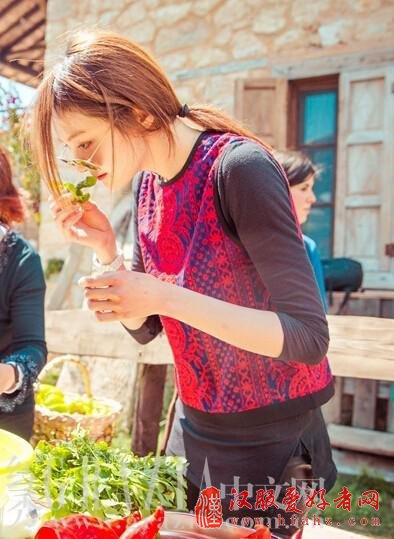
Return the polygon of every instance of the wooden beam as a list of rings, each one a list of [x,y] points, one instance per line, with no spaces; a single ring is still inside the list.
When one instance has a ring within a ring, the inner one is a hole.
[[[35,0],[35,1],[41,12],[44,18],[45,16],[46,18],[47,10],[47,0]]]
[[[37,5],[36,5],[31,8],[31,9],[27,11],[22,13],[12,24],[6,27],[2,33],[0,33],[0,39],[8,34],[13,31],[14,28],[16,28],[21,25],[21,19],[23,18],[28,19],[40,11]]]
[[[32,50],[40,49],[45,48],[45,39],[41,38],[40,39],[36,41],[32,44],[27,47],[25,47],[21,49],[12,49],[14,50],[8,52],[8,58],[10,54],[23,54]]]
[[[17,43],[21,43],[25,38],[29,36],[40,27],[44,27],[45,30],[46,19],[40,19],[40,20],[36,22],[36,23],[29,27],[21,34],[16,37],[10,42],[6,44],[3,48],[2,56],[6,56],[8,52],[11,52],[11,50]]]
[[[334,384],[335,382],[335,394],[327,403],[322,406],[322,412],[326,423],[341,423],[342,401],[342,397],[344,382],[343,378],[339,377],[335,377]]]
[[[319,50],[315,50],[311,48],[310,52],[303,52],[301,56],[296,50],[293,54],[282,56],[271,55],[269,66],[272,71],[272,76],[293,80],[342,73],[350,70],[359,69],[391,64],[394,59],[394,54],[393,41],[392,38],[383,42],[381,46],[367,49],[361,49],[358,43],[354,43],[351,51],[348,47],[346,53],[342,51],[339,46],[328,51],[324,49]]]
[[[357,292],[352,292],[350,296],[349,301],[353,299],[358,299],[365,300],[369,299],[388,300],[394,300],[394,290],[389,290],[370,289]],[[333,292],[333,297],[338,297],[342,299],[345,293],[343,292]]]
[[[40,60],[44,61],[43,58],[43,51],[45,51],[45,44],[35,47],[31,47],[27,48],[22,51],[14,51],[7,53],[7,60],[10,61],[21,61],[19,62],[34,60]],[[34,56],[37,56],[37,52],[41,58],[34,58]],[[33,52],[33,59],[31,56]]]
[[[48,349],[51,353],[62,354],[73,354],[87,356],[104,357],[124,359],[129,358],[141,363],[154,364],[169,364],[173,362],[172,354],[166,337],[160,336],[146,346],[139,345],[119,323],[99,323],[90,311],[79,309],[75,310],[46,311],[46,336]]]
[[[331,334],[329,358],[333,373],[338,376],[394,381],[394,320],[377,318],[346,316],[328,316]],[[118,324],[99,324],[90,312],[81,310],[64,310],[60,311],[47,311],[48,342],[50,351],[61,353],[73,353],[85,355],[94,355],[110,357],[113,353],[118,357],[129,357],[130,348],[134,343],[125,330]],[[156,348],[141,347],[136,344],[139,351],[145,350],[145,357],[149,363],[172,363],[172,356],[168,347],[159,351],[162,357],[156,357]]]
[[[389,319],[368,317],[329,315],[328,319],[330,332],[330,343],[328,355],[333,373],[338,376],[381,380],[394,381],[394,319]]]
[[[376,454],[388,457],[394,457],[394,434],[365,429],[358,428],[341,425],[329,424],[328,431],[331,443],[334,447],[366,453]]]
[[[357,379],[354,397],[352,424],[355,427],[371,429],[375,429],[376,396],[377,398],[377,382],[374,380],[369,380]]]
[[[6,6],[2,9],[0,11],[0,20],[10,11],[19,5],[19,0],[13,0]]]
[[[33,78],[37,78],[41,76],[42,70],[41,72],[35,71],[36,70],[21,65],[14,61],[12,63],[8,63],[3,57],[4,56],[0,55],[0,71],[1,73],[1,68],[2,66],[12,70],[16,72],[20,72]]]

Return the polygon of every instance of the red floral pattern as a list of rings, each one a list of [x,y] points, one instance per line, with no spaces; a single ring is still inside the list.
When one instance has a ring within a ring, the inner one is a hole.
[[[231,303],[258,309],[271,310],[270,296],[246,252],[225,234],[218,218],[214,202],[213,178],[216,159],[224,147],[241,139],[233,135],[206,133],[187,168],[178,180],[162,185],[153,173],[145,173],[141,183],[138,202],[138,227],[140,244],[146,271],[158,278]],[[331,381],[331,373],[326,358],[317,366],[309,366],[299,362],[283,362],[241,350],[178,321],[162,316],[162,321],[174,355],[178,390],[181,400],[188,405],[206,412],[229,413],[239,412],[263,407],[312,394],[325,388]]]

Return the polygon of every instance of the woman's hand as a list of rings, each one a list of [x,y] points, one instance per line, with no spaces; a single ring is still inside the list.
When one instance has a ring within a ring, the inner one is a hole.
[[[130,329],[138,329],[146,317],[156,314],[172,318],[234,346],[257,354],[275,358],[280,356],[284,342],[284,334],[280,319],[276,313],[232,304],[177,285],[165,282],[148,274],[125,270],[116,272],[108,272],[96,277],[84,277],[78,283],[84,287],[89,309],[93,311],[99,321],[120,321]],[[141,321],[138,325],[135,321]]]
[[[4,393],[4,392],[9,390],[16,384],[14,368],[11,365],[5,364],[0,364],[0,394]]]
[[[68,203],[70,199],[71,195],[66,195],[57,200],[50,198],[50,208],[58,226],[67,240],[73,242],[90,247],[95,251],[101,263],[105,264],[111,262],[116,256],[116,244],[115,235],[111,225],[106,215],[93,203],[89,201],[82,204],[72,204]]]
[[[162,295],[165,287],[171,286],[147,274],[131,271],[120,271],[116,272],[108,272],[96,277],[83,277],[78,283],[85,288],[85,295],[88,307],[93,312],[99,321],[122,321],[127,327],[127,320],[143,319],[153,314],[159,314]]]

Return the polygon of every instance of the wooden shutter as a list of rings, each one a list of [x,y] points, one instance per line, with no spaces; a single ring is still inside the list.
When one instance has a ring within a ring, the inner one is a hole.
[[[280,148],[285,148],[287,144],[287,122],[288,84],[287,80],[281,79],[241,79],[236,82],[235,107],[235,114],[238,119],[242,121],[255,133],[263,140],[275,147]]]
[[[347,256],[355,258],[362,263],[364,271],[364,287],[375,288],[394,288],[394,258],[388,256],[386,246],[394,241],[394,101],[394,66],[364,71],[357,71],[341,74],[339,88],[339,123],[337,176],[334,237],[334,256]]]

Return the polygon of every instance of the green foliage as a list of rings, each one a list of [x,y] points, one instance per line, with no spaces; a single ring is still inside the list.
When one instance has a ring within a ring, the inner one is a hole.
[[[339,475],[336,483],[331,491],[326,495],[326,499],[331,505],[323,511],[312,508],[307,516],[312,523],[314,513],[324,524],[324,519],[331,518],[334,526],[338,529],[351,531],[352,533],[364,534],[369,537],[376,536],[386,539],[394,539],[394,515],[391,505],[394,498],[394,486],[378,475],[364,470],[361,474],[355,477],[351,476]],[[377,512],[373,507],[366,505],[358,506],[358,499],[363,493],[370,490],[376,490],[379,494],[379,509]],[[339,493],[345,486],[352,495],[351,500],[351,512],[337,507],[333,500],[337,498]],[[380,526],[371,526],[372,518],[380,519]],[[359,521],[364,518],[368,520],[368,524],[364,527]],[[354,518],[353,525],[349,525],[349,519]]]
[[[39,223],[40,219],[39,213],[41,190],[39,172],[33,164],[31,150],[26,144],[23,139],[23,124],[25,115],[25,111],[22,106],[20,98],[16,90],[11,91],[5,90],[0,84],[0,141],[9,152],[12,159],[14,172],[19,179],[20,185],[24,190],[28,192],[35,220]]]
[[[51,276],[59,273],[62,269],[64,264],[64,260],[59,258],[52,258],[48,259],[47,264],[45,270],[45,276],[46,280],[49,280]]]
[[[185,505],[184,485],[182,473],[185,461],[178,457],[154,457],[150,455],[143,457],[137,457],[128,451],[114,448],[103,442],[92,442],[84,432],[77,432],[71,442],[60,442],[56,446],[42,440],[37,445],[30,468],[32,478],[31,487],[41,499],[49,501],[51,508],[47,517],[59,518],[74,513],[88,513],[94,516],[109,519],[127,515],[132,511],[137,509],[149,514],[152,509],[160,505],[170,509],[183,509]]]
[[[69,191],[73,196],[73,202],[78,203],[83,203],[90,199],[90,193],[85,193],[81,190],[92,187],[97,183],[97,177],[90,175],[86,177],[86,178],[75,185],[69,182],[63,182],[63,185],[67,191]]]

